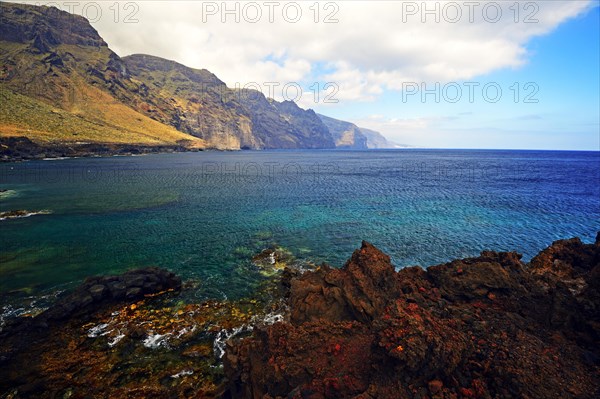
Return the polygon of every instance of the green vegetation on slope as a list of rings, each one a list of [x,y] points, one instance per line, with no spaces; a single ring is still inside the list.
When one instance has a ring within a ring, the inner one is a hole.
[[[60,143],[85,141],[110,143],[169,144],[223,149],[304,148],[335,148],[335,143],[328,129],[313,111],[301,109],[293,102],[278,102],[267,98],[260,92],[251,90],[241,91],[230,89],[210,71],[190,68],[172,61],[148,55],[135,55],[121,58],[111,50],[86,19],[49,7],[0,2],[0,89],[6,92],[0,123],[0,137],[21,134],[35,141]]]
[[[138,113],[124,105],[113,101],[104,93],[98,90],[91,89],[88,97],[90,106],[83,112],[75,113],[51,106],[44,102],[14,92],[0,85],[0,136],[25,136],[39,143],[68,143],[72,142],[132,144],[161,145],[183,143],[199,147],[203,146],[202,140],[189,136]]]

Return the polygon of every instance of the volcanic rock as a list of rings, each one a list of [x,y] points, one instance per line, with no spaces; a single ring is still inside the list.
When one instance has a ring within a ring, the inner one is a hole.
[[[600,392],[599,368],[600,346],[598,275],[600,244],[584,244],[578,239],[556,241],[526,265],[516,252],[501,253],[485,251],[479,257],[460,260],[428,268],[412,267],[395,272],[389,257],[365,241],[340,270],[325,266],[292,278],[289,292],[290,322],[257,328],[251,337],[229,341],[224,360],[230,396],[238,398],[481,398],[504,397],[551,398],[596,398]]]

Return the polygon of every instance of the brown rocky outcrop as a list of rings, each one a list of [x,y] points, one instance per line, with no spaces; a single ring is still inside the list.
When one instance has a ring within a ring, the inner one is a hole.
[[[325,265],[313,273],[306,273],[301,277],[291,282],[290,304],[292,309],[291,319],[294,324],[321,319],[332,321],[355,320],[363,322],[369,322],[382,313],[388,298],[392,298],[398,295],[398,286],[394,269],[388,256],[382,253],[369,243],[363,242],[362,248],[354,253],[351,258],[342,269],[333,269]]]
[[[526,265],[517,253],[483,252],[480,257],[460,260],[428,268],[412,267],[395,272],[388,256],[365,241],[341,270],[325,266],[292,279],[289,292],[290,322],[258,328],[251,337],[230,341],[225,357],[225,369],[229,379],[229,396],[237,398],[438,398],[593,398],[599,395],[600,337],[598,281],[600,260],[600,239],[594,244],[584,244],[578,239],[556,241]]]
[[[581,345],[593,351],[596,356],[600,356],[600,348],[598,344],[600,340],[600,231],[594,245],[583,244],[579,238],[555,241],[551,246],[541,252],[530,261],[530,270],[546,294],[548,307],[544,316],[548,324],[558,329]]]

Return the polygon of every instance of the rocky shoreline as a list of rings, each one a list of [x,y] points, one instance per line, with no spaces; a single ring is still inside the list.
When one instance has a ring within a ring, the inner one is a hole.
[[[232,397],[241,398],[269,397],[310,398],[591,398],[599,396],[600,334],[600,233],[594,245],[585,245],[578,239],[557,241],[525,265],[517,253],[484,252],[477,258],[459,260],[426,269],[411,267],[395,272],[388,256],[365,241],[341,270],[325,266],[291,281],[289,297],[290,321],[254,331],[252,338],[230,341],[225,362]]]
[[[596,398],[600,392],[600,232],[594,244],[583,244],[578,238],[556,241],[525,265],[517,252],[483,252],[479,257],[459,260],[429,268],[411,267],[395,272],[389,257],[365,241],[340,270],[326,265],[303,273],[285,267],[277,276],[277,290],[270,291],[284,300],[286,312],[268,322],[256,323],[256,299],[242,303],[159,304],[164,295],[176,297],[182,283],[172,274],[156,268],[117,277],[92,278],[43,314],[14,324],[0,335],[0,395],[7,398],[96,397],[355,398]],[[218,358],[223,354],[200,339],[219,339],[224,348],[223,369]],[[170,346],[148,349],[157,339],[171,335]],[[267,251],[256,258],[270,264],[280,258]],[[118,336],[95,337],[111,327]],[[156,363],[137,364],[155,353]],[[154,323],[152,335],[141,326]],[[172,326],[178,326],[180,334],[173,333]],[[42,359],[32,366],[31,359]]]
[[[31,160],[56,159],[82,157],[120,156],[150,154],[157,153],[165,153],[198,151],[201,149],[187,147],[184,142],[182,145],[158,145],[154,146],[148,145],[124,144],[98,143],[70,143],[41,145],[25,137],[0,137],[0,162],[13,162]]]
[[[0,221],[14,219],[24,218],[37,215],[44,215],[52,213],[48,210],[29,211],[27,210],[14,210],[12,211],[4,211],[0,212]]]

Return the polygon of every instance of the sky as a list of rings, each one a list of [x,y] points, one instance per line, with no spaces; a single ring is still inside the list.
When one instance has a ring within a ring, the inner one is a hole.
[[[191,67],[208,69],[231,87],[255,88],[278,100],[295,100],[300,106],[380,132],[393,141],[418,147],[600,150],[600,27],[599,0],[493,1],[260,1],[110,1],[32,2],[51,5],[87,17],[112,49],[120,56],[142,53],[164,57]]]

